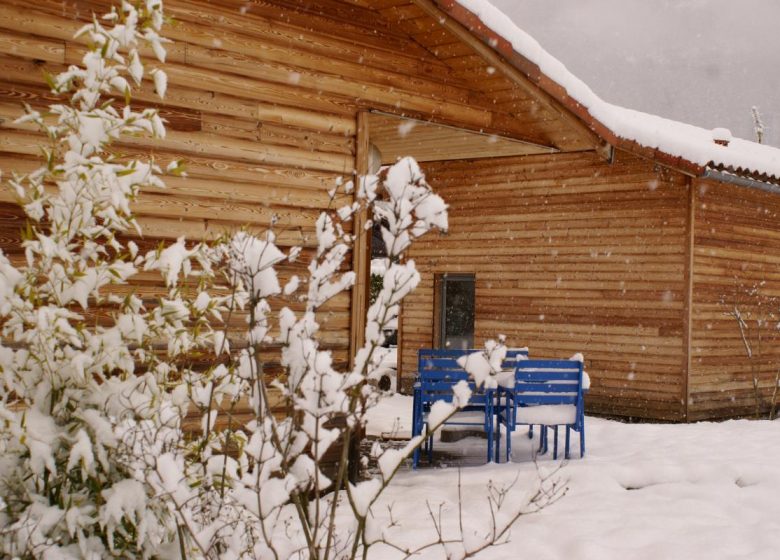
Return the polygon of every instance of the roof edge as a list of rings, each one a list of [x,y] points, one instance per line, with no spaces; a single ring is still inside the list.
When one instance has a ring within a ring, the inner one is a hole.
[[[456,0],[427,0],[503,58],[530,81],[551,97],[565,110],[576,117],[590,130],[602,139],[615,147],[639,156],[653,160],[665,166],[695,177],[705,178],[708,169],[714,166],[713,162],[707,165],[701,165],[684,157],[673,154],[661,149],[642,145],[635,140],[620,136],[611,128],[595,117],[588,108],[570,95],[565,87],[545,74],[538,65],[516,50],[508,39],[493,30],[475,14]],[[730,174],[757,180],[757,175],[761,176],[760,182],[780,186],[780,178],[748,170],[736,169],[728,169]]]

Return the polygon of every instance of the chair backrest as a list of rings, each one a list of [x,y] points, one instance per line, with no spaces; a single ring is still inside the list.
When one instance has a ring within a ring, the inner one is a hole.
[[[418,354],[418,381],[420,385],[422,402],[427,403],[441,400],[452,402],[452,387],[462,380],[468,381],[473,393],[471,402],[478,403],[484,401],[484,394],[477,391],[474,383],[467,372],[457,363],[458,358],[482,350],[468,349],[419,349]],[[519,356],[528,357],[528,348],[508,349],[502,365],[503,369],[514,369]]]
[[[527,360],[529,356],[529,351],[527,347],[521,348],[507,348],[506,355],[502,363],[502,370],[510,370],[515,369],[516,363],[520,360]]]
[[[575,405],[582,407],[582,395],[583,365],[582,361],[564,360],[522,360],[516,362],[515,373],[515,403],[522,405]]]

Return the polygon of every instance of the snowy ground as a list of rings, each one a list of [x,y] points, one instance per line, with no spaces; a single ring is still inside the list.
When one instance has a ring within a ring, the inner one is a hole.
[[[540,512],[520,518],[512,530],[508,544],[479,553],[482,559],[597,559],[601,560],[718,559],[736,558],[771,559],[780,558],[780,421],[735,421],[686,425],[626,424],[594,418],[586,418],[587,454],[581,461],[575,453],[556,475],[568,485],[567,495]],[[488,484],[507,485],[519,476],[519,481],[507,500],[522,503],[522,493],[533,487],[541,473],[551,472],[558,465],[549,454],[533,460],[535,446],[522,427],[513,435],[514,463],[484,466],[484,440],[472,438],[436,447],[446,452],[436,460],[438,467],[401,472],[382,500],[393,507],[393,517],[403,521],[393,534],[407,544],[422,543],[431,536],[432,524],[427,505],[438,515],[440,503],[445,535],[458,530],[458,472],[461,478],[465,532],[486,532],[490,517],[485,498]],[[382,401],[370,414],[368,434],[408,431],[411,412],[411,397],[393,396]],[[396,558],[394,550],[372,550],[381,558]],[[441,552],[428,551],[420,557],[445,558]]]

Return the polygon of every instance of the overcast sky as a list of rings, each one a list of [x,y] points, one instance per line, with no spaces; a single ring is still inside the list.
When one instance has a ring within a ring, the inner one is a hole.
[[[727,127],[737,136],[754,140],[750,107],[759,106],[767,128],[765,143],[780,146],[780,0],[491,0],[606,101],[708,128]]]

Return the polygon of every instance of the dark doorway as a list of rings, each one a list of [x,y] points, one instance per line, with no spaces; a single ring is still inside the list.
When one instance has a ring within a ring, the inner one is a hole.
[[[437,277],[438,290],[436,310],[437,314],[437,321],[438,345],[442,348],[462,349],[473,348],[474,342],[475,294],[475,276],[471,274],[442,274]]]

